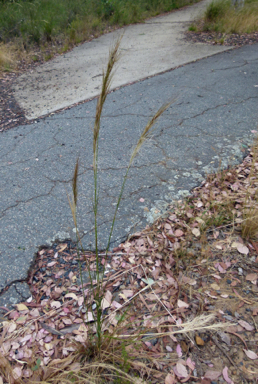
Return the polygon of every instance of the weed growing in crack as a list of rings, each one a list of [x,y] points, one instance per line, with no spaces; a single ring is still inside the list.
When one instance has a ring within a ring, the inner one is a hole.
[[[143,144],[149,139],[153,132],[156,121],[171,104],[174,100],[163,105],[149,121],[145,127],[131,155],[122,183],[118,197],[107,243],[104,255],[104,266],[102,266],[103,261],[98,246],[98,239],[99,235],[98,224],[98,192],[99,188],[98,181],[98,160],[99,138],[101,123],[101,117],[104,104],[110,88],[114,67],[119,58],[119,53],[120,37],[111,50],[106,70],[103,74],[101,92],[97,103],[94,127],[93,132],[93,166],[94,180],[93,203],[95,244],[96,272],[91,270],[89,264],[86,263],[88,270],[92,292],[92,296],[87,296],[83,290],[85,310],[92,307],[92,302],[94,302],[96,307],[92,314],[94,323],[94,334],[89,339],[89,346],[88,344],[85,351],[81,345],[79,349],[81,354],[85,356],[88,361],[92,360],[94,356],[103,359],[103,353],[105,363],[109,363],[112,361],[110,353],[111,343],[112,338],[104,337],[103,328],[105,328],[103,317],[103,313],[105,297],[105,287],[103,283],[105,268],[117,214],[123,193],[128,174],[134,160]],[[72,199],[68,197],[76,232],[77,255],[82,288],[83,285],[81,254],[83,250],[82,242],[80,236],[77,221],[77,199],[78,195],[77,191],[79,164],[79,160],[77,160],[75,167],[72,185]],[[127,358],[126,346],[128,346],[128,342],[122,340],[115,343],[120,352],[120,366],[126,376],[130,368],[130,363]],[[118,332],[118,329],[123,322],[121,318],[117,323],[113,334]],[[117,370],[118,377],[122,376],[120,370]],[[130,339],[129,344],[136,342]],[[118,358],[116,353],[116,358],[116,362]]]

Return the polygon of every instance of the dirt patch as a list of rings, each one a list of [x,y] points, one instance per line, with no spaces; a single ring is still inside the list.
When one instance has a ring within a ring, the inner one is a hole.
[[[15,99],[12,90],[12,84],[17,75],[14,74],[9,74],[0,79],[0,132],[14,127],[18,125],[27,124],[27,120],[23,111],[18,104]]]
[[[186,39],[191,41],[195,43],[205,43],[213,45],[217,45],[231,46],[240,47],[244,45],[250,45],[258,43],[258,32],[253,33],[249,34],[225,34],[213,32],[194,32],[188,31],[184,34],[186,34]]]

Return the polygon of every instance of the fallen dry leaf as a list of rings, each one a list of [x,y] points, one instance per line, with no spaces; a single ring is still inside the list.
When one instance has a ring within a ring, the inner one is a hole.
[[[243,244],[239,242],[233,242],[231,246],[232,248],[236,248],[237,249],[239,253],[247,255],[249,253],[249,249]]]
[[[166,377],[165,380],[165,384],[176,384],[175,378],[176,377],[172,376],[173,375],[169,373]]]
[[[246,280],[250,281],[254,284],[256,284],[258,278],[258,274],[254,273],[250,273],[252,274],[248,274],[246,277]]]
[[[58,261],[53,261],[49,263],[48,262],[47,266],[50,267],[54,266],[57,262]]]
[[[22,375],[22,371],[21,367],[17,366],[13,369],[12,374],[13,372],[13,376],[17,381]]]
[[[255,330],[254,329],[254,327],[247,322],[243,320],[239,320],[238,323],[244,328],[249,331]]]
[[[53,308],[60,308],[61,307],[61,303],[58,301],[55,301],[51,302],[50,306]]]
[[[202,346],[205,344],[204,340],[200,337],[197,335],[196,334],[195,340],[197,345]]]
[[[258,307],[257,307],[253,309],[253,316],[257,316],[258,314]]]
[[[105,309],[110,307],[111,303],[105,298],[103,298],[101,302],[101,306],[102,310],[106,310]]]
[[[17,324],[16,323],[12,321],[12,323],[11,321],[8,325],[8,333],[12,333],[17,327]]]
[[[221,376],[222,372],[220,371],[215,371],[209,370],[205,373],[204,377],[211,380],[216,380]]]
[[[75,293],[69,293],[67,294],[63,297],[68,298],[69,298],[73,299],[77,301],[78,299],[78,298]],[[72,275],[71,279],[73,277]]]
[[[223,372],[223,376],[225,380],[228,384],[234,384],[232,380],[229,378],[228,373],[228,368],[227,366],[223,369],[222,374]]]
[[[188,308],[189,306],[189,304],[188,304],[183,301],[179,299],[177,302],[178,307],[181,308]]]
[[[192,361],[190,357],[188,357],[186,361],[187,366],[193,371],[195,368],[195,362]]]
[[[62,320],[65,325],[71,325],[72,324],[72,320],[68,318],[63,318]]]
[[[189,375],[188,374],[186,367],[180,362],[177,362],[176,366],[177,376],[179,373],[179,377],[181,377],[185,378]]]
[[[209,286],[213,289],[216,290],[220,290],[220,286],[216,283],[213,283]]]
[[[183,354],[181,348],[180,344],[177,344],[176,351],[178,355],[178,357],[182,357]]]
[[[16,306],[18,311],[21,311],[28,310],[28,307],[25,305],[21,303],[22,304],[17,304]]]
[[[60,249],[57,251],[61,253],[62,252],[67,248],[67,244],[61,245],[60,243]]]
[[[245,353],[247,356],[248,357],[253,360],[258,359],[258,355],[254,352],[250,350],[243,349]]]
[[[182,230],[178,229],[177,229],[174,234],[175,234],[176,237],[180,237],[184,235],[184,232]]]
[[[193,227],[192,232],[195,237],[199,237],[200,235],[200,230],[198,228],[194,228]]]

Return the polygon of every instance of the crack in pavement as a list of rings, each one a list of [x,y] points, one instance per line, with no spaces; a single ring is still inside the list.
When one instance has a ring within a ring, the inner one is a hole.
[[[225,68],[216,69],[212,69],[211,72],[220,71],[233,70],[231,69],[241,68],[249,64],[249,63],[246,59],[245,62],[243,64],[236,66]]]
[[[51,193],[54,187],[53,185],[48,193],[47,193],[35,196],[32,197],[26,200],[22,200],[18,201],[14,204],[5,208],[5,209],[1,211],[0,220],[4,215],[5,217],[6,212],[14,208],[16,208],[21,204],[25,204],[31,201],[33,201],[40,198],[45,196],[49,196]]]
[[[7,284],[4,288],[0,289],[0,295],[7,291],[8,291],[9,288],[17,283],[26,283],[27,281],[27,279],[18,279],[16,280],[15,280]]]

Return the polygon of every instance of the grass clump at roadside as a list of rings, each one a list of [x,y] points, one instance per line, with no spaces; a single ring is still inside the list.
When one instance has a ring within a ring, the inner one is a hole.
[[[0,43],[5,44],[10,42],[15,43],[16,47],[27,52],[42,51],[41,59],[46,60],[50,59],[55,53],[61,53],[66,51],[75,45],[98,36],[115,28],[142,21],[147,18],[185,6],[197,2],[198,0],[123,0],[78,0],[74,1],[68,0],[17,0],[13,1],[0,1]],[[33,60],[29,55],[28,59]]]
[[[229,34],[250,34],[258,31],[258,0],[246,0],[243,5],[235,5],[234,7],[230,0],[215,0],[208,4],[203,18],[200,19],[190,25],[189,31],[198,32],[213,32]]]
[[[8,71],[12,69],[14,65],[14,55],[11,47],[7,47],[6,45],[2,44],[0,44],[0,71]]]

